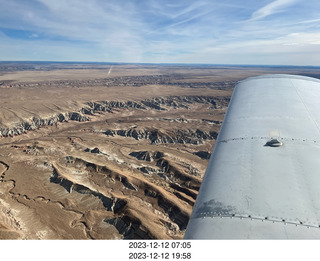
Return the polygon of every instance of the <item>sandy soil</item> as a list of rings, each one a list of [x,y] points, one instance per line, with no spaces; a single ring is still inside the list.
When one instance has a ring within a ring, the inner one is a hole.
[[[1,132],[0,147],[0,239],[112,239],[135,238],[178,239],[183,237],[205,170],[231,96],[233,87],[237,81],[253,75],[278,72],[307,74],[305,69],[287,68],[202,67],[198,66],[114,65],[93,65],[70,65],[66,66],[45,64],[28,70],[3,64],[0,79],[0,128]]]

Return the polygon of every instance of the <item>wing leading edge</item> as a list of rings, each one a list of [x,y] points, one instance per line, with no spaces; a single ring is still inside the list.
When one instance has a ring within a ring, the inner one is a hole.
[[[320,81],[313,78],[289,75],[267,75],[256,77],[252,77],[238,83],[235,89],[199,192],[185,235],[185,239],[309,239],[320,238]]]

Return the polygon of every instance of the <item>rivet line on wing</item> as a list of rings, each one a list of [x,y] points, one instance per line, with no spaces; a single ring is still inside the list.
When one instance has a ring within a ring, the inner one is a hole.
[[[320,228],[320,225],[310,224],[299,221],[289,220],[273,217],[260,217],[249,215],[226,214],[220,213],[206,212],[202,212],[204,213],[200,213],[195,217],[198,218],[220,218],[218,219],[227,218],[232,219],[236,218],[243,219],[250,219],[251,221],[255,220],[259,220],[262,222],[266,221],[267,222],[278,223],[282,223],[286,225],[290,225],[301,226],[308,228]]]
[[[270,140],[270,137],[236,137],[238,138],[233,138],[221,140],[220,140],[216,143],[226,143],[231,141],[248,140]],[[314,140],[305,139],[297,138],[277,138],[278,140],[285,141],[294,141],[301,142],[316,143],[320,143],[320,141]]]

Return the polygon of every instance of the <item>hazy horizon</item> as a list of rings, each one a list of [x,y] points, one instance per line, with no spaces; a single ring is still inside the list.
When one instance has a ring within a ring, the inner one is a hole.
[[[61,61],[55,60],[57,61],[51,60],[53,61],[39,60],[0,60],[0,63],[29,63],[31,64],[36,63],[51,64],[49,63],[56,64],[62,63],[69,64],[89,64],[122,65],[155,65],[164,66],[168,65],[181,66],[208,66],[217,67],[221,66],[236,67],[271,67],[269,68],[276,67],[294,67],[301,68],[306,67],[315,68],[320,67],[320,65],[297,65],[275,64],[231,64],[197,63],[176,63],[172,62],[170,63],[162,62],[164,63],[146,62],[122,62],[94,61]]]
[[[92,1],[32,0],[28,1],[16,0],[8,1],[0,0],[1,7],[0,14],[0,61],[40,61],[134,63],[148,63],[161,64],[165,63],[188,64],[249,65],[320,66],[320,45],[319,10],[320,2],[315,0],[306,1],[300,0],[264,0],[260,1],[246,0],[241,1],[231,0],[223,2],[215,0],[184,1],[180,0],[169,1],[113,0],[106,1],[96,0]]]

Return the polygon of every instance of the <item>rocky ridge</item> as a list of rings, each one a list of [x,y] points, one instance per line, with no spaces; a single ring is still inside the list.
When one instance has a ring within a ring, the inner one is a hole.
[[[198,151],[192,154],[196,155],[202,159],[208,159],[206,160],[210,159],[211,153],[210,153],[207,151]]]
[[[86,121],[90,121],[90,117],[100,112],[108,112],[112,113],[115,109],[128,109],[132,108],[144,110],[151,109],[162,111],[168,110],[166,107],[190,109],[190,105],[197,103],[210,105],[210,109],[219,109],[228,105],[229,99],[224,97],[196,96],[175,96],[171,97],[158,97],[156,98],[143,100],[138,102],[134,101],[111,101],[89,102],[77,112],[62,112],[47,118],[34,117],[29,120],[18,123],[13,127],[4,127],[0,128],[0,137],[5,137],[23,134],[41,127],[57,125],[58,123],[72,121],[76,121],[81,122]]]
[[[127,129],[115,130],[109,130],[105,131],[105,135],[110,136],[116,136],[129,137],[133,138],[137,140],[143,140],[141,139],[149,140],[153,144],[167,144],[171,143],[190,144],[196,145],[203,144],[203,140],[216,140],[218,133],[214,131],[205,131],[198,129],[194,130],[188,129],[180,129],[171,131],[171,133],[166,132],[156,129],[149,129],[145,128],[139,129],[134,127]]]
[[[50,181],[60,185],[70,193],[74,191],[81,194],[89,194],[99,199],[103,204],[107,211],[112,211],[115,216],[111,218],[107,218],[103,221],[114,226],[123,237],[127,239],[138,239],[155,238],[150,228],[143,226],[139,218],[128,209],[128,206],[143,196],[147,197],[144,201],[151,203],[170,219],[166,221],[171,228],[180,231],[185,229],[190,215],[174,201],[165,194],[166,193],[153,184],[137,179],[129,179],[125,176],[105,166],[84,160],[84,159],[67,156],[65,162],[69,168],[74,168],[88,172],[91,177],[94,185],[94,180],[102,178],[111,182],[108,186],[108,189],[113,186],[117,186],[121,184],[128,189],[121,195],[130,195],[130,198],[125,200],[117,197],[111,193],[110,196],[103,192],[103,183],[99,182],[99,190],[94,188],[96,185],[89,186],[80,181],[76,182],[68,178],[57,166],[53,165],[53,172]],[[183,188],[179,185],[172,183],[171,186],[173,188],[178,187],[183,194],[189,195],[193,196],[193,192],[187,188]],[[183,180],[191,182],[194,186],[200,186],[200,182],[195,179],[184,178]],[[168,170],[174,171],[172,167],[168,165]],[[159,152],[154,154],[162,154]],[[181,196],[180,199],[184,200]]]
[[[131,152],[129,155],[134,157],[140,160],[151,162],[156,159],[158,159],[164,156],[165,155],[161,152],[157,151],[153,152],[147,151],[133,151],[135,152]]]
[[[90,118],[78,112],[69,112],[65,113],[60,113],[54,116],[45,119],[34,117],[31,120],[18,123],[16,126],[9,128],[0,128],[0,137],[5,137],[17,135],[20,135],[39,128],[47,126],[53,126],[59,123],[60,122],[66,122],[70,121],[68,120],[81,122],[90,120]]]
[[[189,82],[183,74],[172,74],[171,76],[158,74],[156,75],[125,76],[103,78],[101,79],[73,80],[58,80],[44,81],[40,83],[21,82],[17,83],[12,81],[2,81],[3,87],[18,88],[31,88],[40,86],[43,87],[54,87],[69,86],[69,88],[78,88],[90,85],[91,86],[103,86],[107,87],[118,86],[131,86],[138,87],[146,85],[159,85],[180,86],[184,88],[199,88],[222,89],[229,89],[233,88],[237,81],[200,82],[202,81]],[[0,71],[15,71],[14,67],[10,70],[0,66]],[[35,68],[29,67],[24,68],[20,67],[19,70],[29,70]]]
[[[127,109],[132,108],[145,110],[148,109],[153,109],[161,111],[167,110],[166,106],[167,107],[180,108],[190,109],[190,105],[197,103],[204,104],[210,104],[212,109],[217,109],[228,106],[229,98],[224,97],[198,96],[172,96],[168,97],[159,97],[137,101],[108,101],[88,102],[86,107],[81,110],[82,113],[92,115],[97,112],[102,111],[107,111],[112,112],[113,109],[119,108],[123,108]]]

